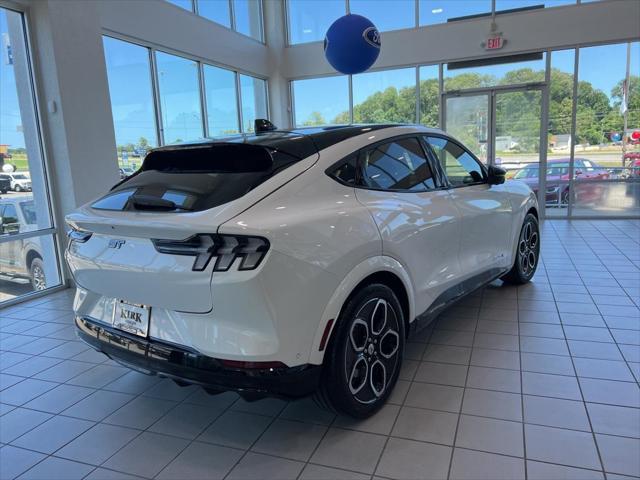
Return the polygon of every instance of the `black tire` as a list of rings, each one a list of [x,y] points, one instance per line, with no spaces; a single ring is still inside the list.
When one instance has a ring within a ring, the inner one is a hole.
[[[514,264],[509,272],[501,278],[504,282],[517,285],[528,283],[536,272],[540,254],[540,236],[538,220],[533,214],[529,213],[525,218],[518,239]]]
[[[22,192],[22,187],[18,184],[17,184],[14,189],[15,192]]]
[[[33,290],[39,291],[46,289],[46,280],[44,266],[42,259],[37,257],[32,260],[29,270],[31,283]]]
[[[405,344],[404,316],[400,303],[392,290],[384,284],[371,284],[357,291],[344,306],[333,332],[324,361],[321,383],[315,397],[317,403],[325,408],[357,418],[368,418],[382,407],[396,384],[401,367]]]

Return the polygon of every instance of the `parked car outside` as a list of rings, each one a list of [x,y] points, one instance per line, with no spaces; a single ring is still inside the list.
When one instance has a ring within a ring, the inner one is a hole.
[[[570,158],[548,160],[546,172],[546,191],[545,196],[547,206],[559,205],[564,206],[568,205],[570,192],[569,179]],[[592,181],[605,180],[611,178],[611,173],[603,167],[588,159],[576,158],[574,166],[574,178],[581,183]],[[526,166],[516,172],[513,179],[522,181],[531,187],[533,191],[537,194],[539,187],[539,163],[534,163]],[[591,185],[582,185],[580,189],[580,202],[596,202],[601,199],[605,189],[599,184],[595,183]]]
[[[78,336],[94,348],[129,367],[170,377],[180,385],[197,384],[214,393],[232,389],[248,400],[269,395],[299,397],[314,393],[319,404],[354,417],[369,417],[383,406],[398,379],[407,338],[430,322],[456,300],[498,278],[517,285],[530,281],[536,270],[540,249],[536,196],[525,183],[505,180],[504,169],[484,166],[465,146],[442,131],[413,125],[381,125],[322,127],[273,132],[267,120],[256,121],[256,133],[157,148],[148,154],[137,174],[119,183],[108,194],[68,215],[70,243],[65,256],[78,288],[74,304]]]
[[[32,185],[31,180],[29,176],[22,172],[14,172],[10,173],[0,173],[0,178],[4,178],[9,180],[10,184],[10,189],[16,192],[23,192],[32,190]]]
[[[46,288],[46,279],[41,246],[39,237],[24,238],[0,243],[0,273],[7,276],[29,279],[34,290],[42,290]],[[0,236],[9,236],[21,233],[27,233],[37,229],[35,208],[32,196],[12,196],[0,199]]]
[[[123,179],[133,174],[134,173],[134,169],[131,167],[120,167],[119,169],[120,179]]]
[[[1,194],[5,194],[9,191],[11,190],[11,183],[10,179],[1,175],[0,176],[0,192]]]

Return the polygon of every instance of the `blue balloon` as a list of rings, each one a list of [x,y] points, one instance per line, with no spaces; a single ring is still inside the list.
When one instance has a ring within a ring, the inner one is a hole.
[[[615,142],[619,141],[622,139],[622,135],[620,133],[616,132],[612,132],[611,135],[611,140]]]
[[[336,70],[344,74],[355,74],[363,72],[372,66],[379,55],[381,44],[380,35],[376,27],[368,18],[355,14],[349,14],[337,19],[329,28],[324,39],[324,49],[327,60]]]

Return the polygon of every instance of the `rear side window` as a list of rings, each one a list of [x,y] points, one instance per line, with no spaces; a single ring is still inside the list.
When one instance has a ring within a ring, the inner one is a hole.
[[[360,157],[362,169],[363,184],[367,187],[380,190],[395,191],[422,191],[436,189],[433,174],[425,154],[417,138],[404,138],[382,144],[362,152]]]
[[[152,151],[145,159],[141,167],[137,172],[116,185],[109,194],[93,204],[92,208],[108,210],[183,211],[199,211],[209,209],[237,199],[300,159],[279,149],[258,145],[243,143],[214,143],[201,145],[183,146]]]

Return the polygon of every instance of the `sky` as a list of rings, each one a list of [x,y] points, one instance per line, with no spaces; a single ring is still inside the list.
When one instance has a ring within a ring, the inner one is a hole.
[[[117,144],[137,143],[140,137],[145,137],[151,145],[157,144],[148,52],[146,48],[105,37],[104,42]],[[200,115],[197,74],[194,62],[158,52],[159,83],[166,142],[199,137],[203,135]],[[318,110],[328,122],[348,108],[349,96],[347,76],[339,76],[293,82],[296,122],[300,124],[313,112]],[[213,135],[238,130],[235,82],[231,72],[213,67],[206,67],[205,80],[209,128]],[[24,147],[13,65],[6,63],[6,43],[2,38],[7,32],[6,10],[0,9],[0,134],[0,144],[10,144],[13,148]],[[581,49],[580,79],[589,81],[597,88],[609,94],[612,88],[625,74],[626,44]],[[302,2],[291,2],[291,28],[293,41],[321,38],[331,22],[344,13],[344,2],[340,0],[306,0]],[[402,28],[414,19],[413,0],[350,0],[352,12],[366,13],[381,29]],[[415,70],[410,68],[356,75],[353,79],[355,105],[376,91],[390,86],[401,87],[415,84]],[[484,11],[491,0],[420,0],[421,23],[433,23],[449,16],[459,16]],[[243,96],[242,109],[246,119],[265,116],[264,83],[241,75]],[[573,67],[573,55],[564,53],[552,54],[552,66],[569,72]],[[536,4],[542,0],[497,0],[497,8],[512,8],[517,5]],[[640,43],[635,42],[632,53],[632,73],[640,74]],[[515,65],[483,67],[482,72],[501,76]],[[546,0],[547,4],[565,4],[571,0]],[[531,62],[532,68],[542,69],[544,62]],[[427,70],[422,68],[421,79]],[[387,8],[390,1],[395,8]]]

